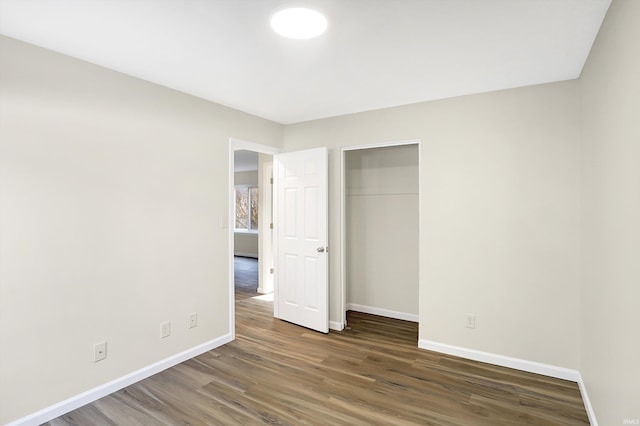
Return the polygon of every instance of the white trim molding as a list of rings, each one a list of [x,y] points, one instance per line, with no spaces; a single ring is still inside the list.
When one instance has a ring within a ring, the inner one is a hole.
[[[242,252],[236,252],[235,251],[234,256],[243,257],[249,258],[258,259],[258,255],[254,253]]]
[[[475,350],[422,339],[417,343],[419,348],[447,354],[482,362],[548,376],[571,381],[578,383],[580,376],[579,372],[575,370],[512,357]]]
[[[227,334],[218,338],[179,353],[121,377],[89,390],[31,414],[11,422],[5,426],[29,426],[42,424],[83,406],[128,386],[192,358],[230,342],[233,340],[230,334]]]
[[[329,321],[329,329],[337,331],[343,331],[345,327],[343,322],[331,321]]]
[[[537,362],[490,353],[446,344],[422,339],[417,343],[419,348],[447,354],[482,362],[548,376],[574,382],[578,385],[591,426],[598,426],[594,410],[587,392],[586,386],[579,371]]]
[[[420,139],[409,139],[407,140],[376,142],[365,144],[350,145],[340,146],[341,151],[361,150],[363,149],[380,148],[398,146],[410,145],[419,144],[423,141]]]
[[[419,314],[414,314],[406,313],[395,311],[379,308],[372,307],[358,304],[348,303],[346,306],[346,311],[350,311],[348,310],[359,312],[381,316],[391,318],[408,321],[415,322],[419,322]]]
[[[583,401],[589,420],[591,426],[598,426],[598,424],[593,407],[589,398],[587,391],[586,386],[580,373],[579,373],[577,382],[580,390]]]
[[[421,151],[422,139],[409,139],[411,140],[387,141],[354,145],[340,146],[340,255],[340,302],[341,322],[343,325],[347,323],[346,317],[346,313],[349,309],[346,296],[347,292],[346,263],[346,197],[345,184],[346,180],[345,173],[345,156],[348,151],[410,145],[417,145],[418,149],[418,218],[421,214],[421,182],[422,178],[421,155]],[[412,316],[410,320],[406,317],[398,317],[381,313],[377,313],[365,311],[359,311],[368,313],[416,322],[418,322],[419,315]],[[419,232],[418,250],[421,245],[422,239],[422,226],[418,220]],[[421,269],[423,269],[418,261],[418,282],[420,282]],[[420,300],[419,294],[420,288],[415,296]]]

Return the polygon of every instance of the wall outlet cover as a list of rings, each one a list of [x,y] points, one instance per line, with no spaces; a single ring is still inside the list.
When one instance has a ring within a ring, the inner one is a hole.
[[[474,314],[467,314],[466,317],[466,327],[468,328],[475,329],[476,327],[476,318]]]
[[[94,346],[94,362],[97,362],[106,359],[107,355],[107,345],[106,341],[101,341],[103,342],[96,343]]]
[[[170,322],[166,321],[168,322],[165,322],[161,323],[161,338],[165,338],[169,336],[170,336],[171,330]]]

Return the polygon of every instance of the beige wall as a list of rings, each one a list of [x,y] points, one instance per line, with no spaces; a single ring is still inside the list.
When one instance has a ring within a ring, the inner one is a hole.
[[[414,139],[421,139],[420,290],[420,338],[574,369],[578,368],[579,305],[579,153],[580,124],[579,83],[571,81],[412,105],[290,125],[285,128],[285,150],[293,150],[327,145],[330,149],[330,319],[340,321],[340,146]],[[477,315],[477,329],[465,329],[465,316],[468,312]]]
[[[345,210],[346,230],[345,239],[346,261],[346,303],[354,310],[362,310],[381,313],[379,309],[418,316],[418,201],[418,145],[410,145],[347,151],[345,155]]]
[[[583,208],[582,233],[582,276],[583,284],[581,296],[581,362],[580,369],[600,425],[620,425],[627,419],[640,422],[640,333],[638,329],[640,307],[640,74],[640,2],[636,0],[614,0],[601,28],[582,75],[583,107],[582,204]]]
[[[254,171],[238,172],[234,173],[234,185],[249,185],[258,186],[258,170]]]
[[[258,250],[259,238],[258,233],[250,233],[234,232],[234,254],[238,256],[244,256],[249,257],[258,258]]]
[[[225,335],[229,332],[228,229],[221,229],[220,219],[228,217],[228,139],[232,137],[275,146],[282,141],[283,126],[20,42],[0,36],[0,424],[11,421],[173,355]],[[108,340],[108,359],[93,364],[93,343]],[[161,321],[172,321],[171,337],[159,339]],[[188,313],[198,312],[198,328],[188,329]]]

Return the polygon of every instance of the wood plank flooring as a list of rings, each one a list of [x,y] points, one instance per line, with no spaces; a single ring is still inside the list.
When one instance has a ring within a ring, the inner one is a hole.
[[[235,256],[234,260],[235,288],[236,296],[240,298],[252,297],[257,295],[258,281],[258,260],[253,258]]]
[[[353,312],[348,315],[349,329],[324,335],[272,318],[272,303],[253,297],[247,292],[236,292],[236,340],[133,385],[52,421],[50,425],[247,425],[255,424],[314,425],[585,425],[588,420],[578,388],[575,383],[490,365],[417,349],[417,324]]]

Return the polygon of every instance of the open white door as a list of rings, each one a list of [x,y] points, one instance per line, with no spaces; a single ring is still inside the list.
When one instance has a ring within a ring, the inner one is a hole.
[[[328,156],[326,147],[274,155],[275,225],[276,246],[274,315],[278,318],[324,333],[328,333],[328,198]]]

